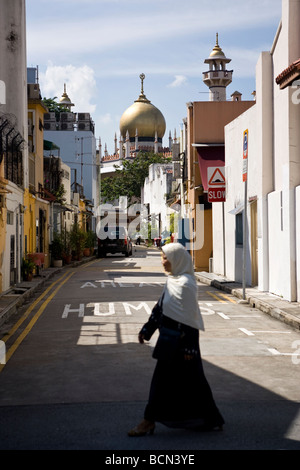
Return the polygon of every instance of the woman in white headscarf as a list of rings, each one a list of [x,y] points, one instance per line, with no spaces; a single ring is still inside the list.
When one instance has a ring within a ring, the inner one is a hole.
[[[203,322],[197,299],[197,286],[191,256],[180,243],[172,243],[162,247],[162,263],[168,275],[167,281],[161,298],[154,308],[148,322],[144,325],[139,334],[139,342],[144,344],[144,340],[149,340],[158,327],[160,334],[152,355],[157,361],[151,384],[149,398],[144,414],[144,420],[129,432],[129,436],[136,437],[154,433],[155,422],[159,422],[171,427],[177,427],[198,430],[213,430],[222,428],[224,421],[216,405],[209,385],[204,374],[199,345],[199,330],[204,330]]]

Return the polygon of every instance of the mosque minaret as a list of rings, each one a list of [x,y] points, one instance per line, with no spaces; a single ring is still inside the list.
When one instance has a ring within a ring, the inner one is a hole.
[[[203,73],[203,81],[209,88],[209,101],[226,101],[226,90],[227,86],[231,84],[233,71],[226,69],[226,65],[231,62],[231,59],[227,58],[219,45],[218,36],[218,32],[216,35],[216,44],[213,49],[208,59],[207,58],[204,62],[209,65],[209,70]]]

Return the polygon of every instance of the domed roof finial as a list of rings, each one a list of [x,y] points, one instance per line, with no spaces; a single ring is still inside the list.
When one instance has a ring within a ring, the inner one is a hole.
[[[210,57],[216,56],[220,56],[225,57],[225,55],[220,46],[219,47],[218,37],[218,33],[216,33],[216,44],[213,49],[210,55]]]
[[[146,97],[144,93],[144,88],[143,83],[145,79],[145,74],[143,73],[139,75],[139,77],[141,81],[141,92],[137,100],[135,101],[142,102],[140,101],[145,102],[150,103],[150,102]]]
[[[144,95],[143,83],[145,78],[145,74],[143,73],[141,74],[139,75],[141,76],[139,76],[141,80],[141,94]]]
[[[64,91],[60,99],[60,104],[64,105],[64,106],[69,108],[70,110],[73,105],[74,107],[74,105],[71,101],[67,93],[66,88],[66,83],[64,83]]]

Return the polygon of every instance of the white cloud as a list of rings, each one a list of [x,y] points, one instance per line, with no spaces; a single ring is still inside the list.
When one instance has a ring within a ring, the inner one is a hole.
[[[55,27],[59,34],[44,34],[48,27],[46,22],[49,21],[49,31],[52,29],[52,15],[45,16],[42,23],[39,17],[30,19],[28,33],[28,46],[32,54],[39,54],[47,52],[48,57],[82,54],[95,54],[117,49],[122,50],[129,47],[143,44],[152,46],[159,44],[161,40],[182,37],[197,34],[202,35],[220,30],[225,31],[244,30],[269,24],[278,16],[278,0],[274,6],[274,0],[254,0],[248,2],[216,0],[213,10],[210,1],[189,0],[183,7],[179,2],[175,1],[176,8],[168,8],[169,2],[157,2],[154,7],[149,9],[149,2],[140,1],[140,8],[133,12],[127,3],[119,1],[119,6],[118,10],[95,4],[93,9],[87,8],[83,16],[74,8],[67,17],[63,15],[62,19],[56,13]],[[66,0],[59,2],[66,6]]]
[[[72,110],[76,112],[88,112],[93,113],[96,109],[96,105],[91,102],[96,97],[96,82],[93,69],[90,67],[85,65],[80,67],[76,67],[72,65],[60,66],[56,66],[49,63],[45,72],[40,74],[40,83],[43,97],[52,98],[56,96],[59,100],[64,90],[64,83],[66,85],[68,96],[75,105]]]
[[[176,88],[177,87],[181,87],[183,85],[187,82],[187,77],[183,75],[175,75],[175,80],[167,86]]]
[[[98,119],[98,120],[101,124],[106,125],[111,124],[113,121],[112,117],[110,113],[106,113],[105,115],[100,115]]]

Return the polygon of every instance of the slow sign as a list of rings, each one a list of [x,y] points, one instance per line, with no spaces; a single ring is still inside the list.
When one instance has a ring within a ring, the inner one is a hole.
[[[217,202],[225,202],[226,200],[226,191],[225,187],[223,188],[209,188],[208,191],[208,200],[210,203]]]

